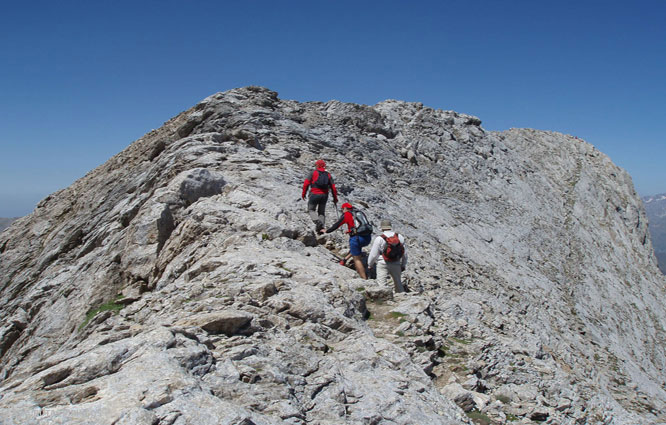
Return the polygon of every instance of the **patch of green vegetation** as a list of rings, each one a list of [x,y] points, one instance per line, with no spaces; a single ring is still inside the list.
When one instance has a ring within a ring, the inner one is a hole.
[[[403,318],[408,315],[398,312],[393,311],[389,313],[389,315],[390,317],[395,319],[402,318]]]
[[[469,339],[470,340],[464,339],[453,337],[451,337],[450,339],[455,342],[464,345],[468,345],[472,343],[472,341],[473,340]]]
[[[293,274],[294,272],[290,269],[286,267],[284,262],[279,262],[275,264],[278,267],[288,272]]]
[[[476,424],[483,425],[490,425],[493,423],[492,421],[488,416],[481,412],[476,409],[466,413],[469,418],[473,420]]]
[[[457,359],[461,359],[467,356],[468,353],[463,351],[461,352],[452,352],[448,353],[448,355],[450,358]]]
[[[496,396],[496,399],[505,404],[506,404],[510,403],[511,399],[507,396],[501,394]]]
[[[355,289],[357,292],[365,292],[366,289],[363,287],[359,287]]]
[[[79,326],[79,330],[83,329],[97,314],[104,311],[111,311],[115,314],[126,306],[117,302],[121,300],[125,297],[119,294],[113,301],[109,301],[89,310],[86,314],[84,322]]]
[[[400,331],[399,331],[395,334],[398,336],[403,337],[405,336],[404,332]]]
[[[518,421],[519,419],[517,416],[509,413],[507,413],[506,416],[506,420],[511,422]]]
[[[263,233],[262,236],[262,240],[270,240],[270,236],[266,233]]]

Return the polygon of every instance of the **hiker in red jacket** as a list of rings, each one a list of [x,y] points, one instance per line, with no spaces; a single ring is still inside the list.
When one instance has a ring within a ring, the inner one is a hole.
[[[325,227],[325,210],[329,189],[333,196],[333,202],[337,205],[338,199],[337,190],[330,173],[326,171],[326,162],[320,159],[315,162],[316,169],[310,173],[303,183],[302,194],[301,198],[304,200],[309,186],[310,192],[308,202],[308,210],[311,218],[315,224],[317,233]]]
[[[344,266],[349,258],[353,258],[356,270],[361,278],[367,279],[366,271],[361,256],[363,247],[369,245],[371,241],[372,231],[372,227],[368,224],[367,219],[361,211],[365,224],[365,230],[356,227],[356,223],[352,205],[348,203],[343,203],[341,207],[343,214],[329,229],[321,229],[319,233],[330,233],[334,231],[344,224],[347,224],[347,232],[350,236],[349,241],[350,253],[339,263]]]

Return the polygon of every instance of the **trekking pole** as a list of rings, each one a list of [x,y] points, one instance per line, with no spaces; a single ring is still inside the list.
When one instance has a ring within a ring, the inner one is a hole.
[[[339,218],[339,212],[337,207],[337,203],[335,201],[334,203],[334,208],[336,212],[336,216],[338,220]]]

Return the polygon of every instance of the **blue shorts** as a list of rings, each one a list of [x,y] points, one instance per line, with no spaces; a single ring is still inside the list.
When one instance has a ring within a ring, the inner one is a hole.
[[[350,248],[350,252],[352,256],[360,256],[362,252],[362,248],[370,244],[372,235],[366,235],[362,236],[360,235],[350,236],[349,242]]]

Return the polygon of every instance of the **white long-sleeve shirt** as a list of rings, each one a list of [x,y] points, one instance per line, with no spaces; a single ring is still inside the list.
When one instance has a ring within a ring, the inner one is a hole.
[[[373,267],[378,260],[385,261],[381,255],[386,245],[386,241],[380,236],[377,236],[374,241],[372,245],[368,259],[368,267]],[[402,244],[404,248],[404,253],[400,261],[402,269],[405,269],[407,264],[407,249],[405,245],[404,238],[402,234],[398,234],[399,239]],[[395,232],[388,230],[383,232],[383,233],[387,238],[393,236]]]

